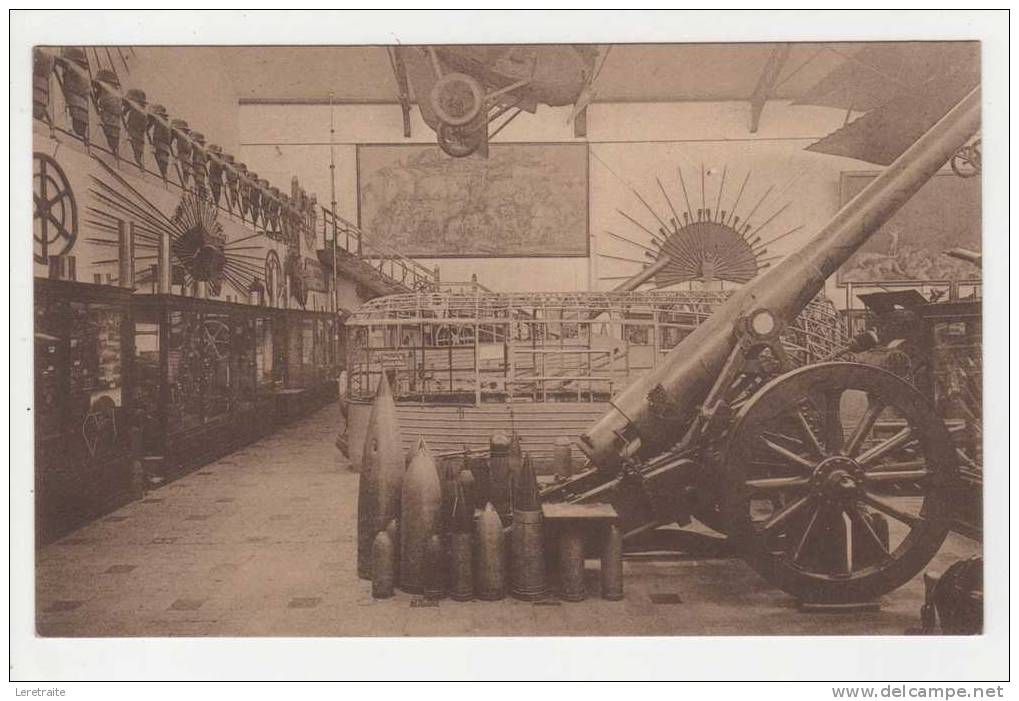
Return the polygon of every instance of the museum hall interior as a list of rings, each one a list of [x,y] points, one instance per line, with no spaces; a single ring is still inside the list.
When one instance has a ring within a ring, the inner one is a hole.
[[[909,42],[284,46],[35,46],[32,55],[36,626],[43,637],[185,636],[973,635],[983,631],[983,511],[980,43],[970,41]]]

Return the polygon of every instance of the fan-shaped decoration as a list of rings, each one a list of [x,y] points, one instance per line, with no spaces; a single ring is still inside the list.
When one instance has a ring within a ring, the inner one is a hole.
[[[718,279],[739,283],[743,283],[753,278],[760,270],[758,254],[736,228],[722,221],[705,219],[697,221],[670,222],[674,227],[660,245],[658,260],[669,259],[653,276],[657,286],[665,286],[679,282],[698,280],[705,282]]]
[[[222,225],[217,221],[218,208],[190,193],[185,193],[172,216],[174,222],[182,233],[173,240],[172,249],[174,256],[181,261],[190,277],[197,281],[208,282],[214,294],[218,294],[226,261],[225,242]]]
[[[634,194],[654,220],[652,225],[620,210],[621,215],[647,237],[640,240],[611,231],[605,232],[612,238],[641,250],[643,258],[605,253],[598,254],[601,258],[640,265],[643,269],[635,274],[600,277],[601,280],[622,280],[613,289],[633,290],[648,284],[660,288],[688,282],[697,282],[710,286],[720,281],[741,284],[753,278],[778,256],[766,257],[768,245],[802,228],[796,226],[768,240],[762,239],[761,232],[787,210],[788,203],[778,208],[758,225],[755,218],[772,191],[772,186],[759,198],[746,215],[738,213],[750,178],[749,171],[738,188],[732,187],[731,200],[725,201],[727,168],[723,168],[717,193],[706,193],[708,171],[701,165],[700,207],[693,207],[681,168],[677,172],[685,209],[678,209],[660,179],[656,179],[666,210],[657,211],[634,189]]]
[[[87,226],[98,235],[87,239],[92,243],[118,248],[121,222],[129,222],[133,238],[135,269],[142,271],[134,278],[137,284],[153,282],[160,240],[163,235],[170,237],[171,266],[184,272],[182,278],[173,284],[190,285],[197,281],[206,282],[213,296],[219,296],[224,283],[232,287],[240,299],[247,299],[252,278],[261,278],[264,273],[262,254],[249,251],[261,249],[264,244],[252,244],[251,239],[265,236],[260,231],[227,243],[215,205],[190,193],[184,194],[172,215],[167,215],[122,177],[114,167],[97,157],[96,161],[104,167],[107,178],[93,176],[90,191],[94,205],[88,207]],[[119,264],[119,257],[94,262],[98,266]]]

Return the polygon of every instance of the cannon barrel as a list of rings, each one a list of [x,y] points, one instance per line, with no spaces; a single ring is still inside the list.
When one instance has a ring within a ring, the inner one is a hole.
[[[827,279],[964,145],[980,127],[980,88],[975,88],[837,213],[809,244],[786,257],[775,267],[735,292],[715,313],[668,353],[661,364],[614,397],[608,411],[581,437],[580,446],[593,464],[603,471],[617,472],[624,459],[632,455],[651,456],[678,442],[693,412],[703,401],[737,344],[737,324],[742,317],[761,308],[770,312],[779,322],[790,323],[822,289]]]

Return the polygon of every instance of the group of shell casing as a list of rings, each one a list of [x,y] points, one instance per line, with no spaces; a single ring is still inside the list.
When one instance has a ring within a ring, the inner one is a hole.
[[[51,102],[51,78],[55,75],[61,89],[73,132],[88,145],[90,138],[90,102],[93,106],[111,153],[118,159],[122,127],[126,130],[135,161],[142,168],[147,145],[165,182],[172,163],[182,188],[193,190],[201,197],[220,205],[221,199],[230,212],[257,226],[261,223],[268,231],[279,232],[284,240],[295,239],[304,226],[314,230],[317,216],[317,199],[294,182],[290,196],[273,186],[216,144],[207,144],[203,134],[190,128],[186,121],[171,117],[164,105],[148,103],[145,91],[135,88],[124,91],[116,71],[100,67],[94,73],[86,51],[79,47],[62,47],[59,52],[36,47],[33,58],[33,117],[53,125]]]
[[[433,599],[450,598],[457,601],[504,599],[507,594],[524,601],[537,601],[558,593],[564,600],[577,601],[585,598],[583,553],[570,552],[552,553],[557,549],[546,533],[533,461],[521,452],[519,438],[498,433],[492,436],[488,453],[468,452],[436,458],[422,439],[407,460],[403,452],[395,403],[385,376],[380,379],[368,425],[358,493],[357,565],[358,577],[371,580],[373,598],[392,598],[395,589]],[[614,600],[622,599],[622,541],[617,527],[609,527],[602,554],[602,596]]]

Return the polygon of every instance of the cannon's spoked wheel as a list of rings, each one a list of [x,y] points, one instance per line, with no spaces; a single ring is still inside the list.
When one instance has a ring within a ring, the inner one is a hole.
[[[33,163],[33,188],[34,206],[33,210],[34,234],[34,259],[36,263],[46,264],[50,256],[58,256],[67,253],[74,245],[78,233],[77,207],[73,192],[67,177],[57,161],[44,153],[35,153]]]
[[[871,600],[898,587],[919,573],[937,552],[948,533],[955,465],[949,435],[930,405],[916,389],[891,373],[869,366],[850,363],[826,363],[797,369],[772,380],[739,410],[723,458],[724,487],[722,501],[727,530],[751,566],[771,582],[803,601],[836,603]]]

